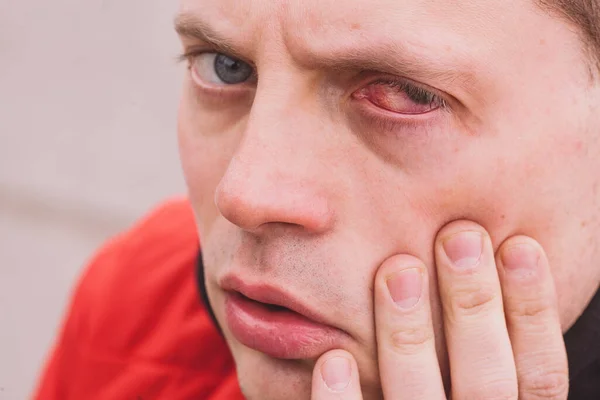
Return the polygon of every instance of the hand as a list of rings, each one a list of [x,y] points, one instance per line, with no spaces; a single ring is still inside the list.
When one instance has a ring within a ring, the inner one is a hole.
[[[490,238],[483,228],[471,222],[459,221],[450,224],[439,232],[435,245],[438,285],[443,308],[443,319],[451,371],[451,399],[566,399],[568,392],[568,366],[558,313],[555,290],[546,256],[540,245],[531,238],[521,236],[510,238],[502,244],[495,256]],[[447,399],[436,352],[429,296],[427,273],[424,263],[412,256],[396,255],[385,261],[376,273],[374,293],[376,332],[381,383],[385,399],[437,400]],[[316,364],[313,375],[312,400],[348,399],[362,399],[357,366],[351,354],[342,350],[333,350],[323,355]]]

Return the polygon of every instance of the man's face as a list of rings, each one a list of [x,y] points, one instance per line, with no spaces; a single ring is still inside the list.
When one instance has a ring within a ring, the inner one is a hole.
[[[434,318],[441,361],[446,358],[433,259],[433,240],[441,227],[456,219],[470,219],[486,227],[496,247],[509,236],[522,233],[539,241],[548,253],[556,282],[564,330],[575,321],[600,279],[599,248],[600,96],[575,30],[526,1],[360,0],[249,1],[181,0],[180,32],[191,68],[186,76],[179,114],[179,136],[182,161],[201,238],[209,298],[236,361],[241,387],[249,399],[309,398],[312,367],[320,347],[313,346],[296,358],[276,329],[272,333],[285,350],[279,358],[265,352],[252,335],[239,339],[226,305],[233,288],[244,285],[278,291],[298,301],[336,331],[330,344],[350,351],[357,360],[367,398],[379,393],[372,295],[373,274],[383,260],[399,252],[420,257],[428,266],[432,284]],[[219,48],[208,40],[222,42]]]

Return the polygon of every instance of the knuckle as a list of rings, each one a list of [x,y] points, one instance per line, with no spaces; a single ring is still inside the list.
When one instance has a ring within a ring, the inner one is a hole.
[[[562,400],[567,399],[569,388],[569,380],[567,371],[555,371],[557,372],[531,374],[523,378],[520,390],[523,398],[534,400],[546,400],[550,399],[555,400]]]
[[[391,334],[390,341],[393,349],[400,354],[411,355],[419,353],[429,346],[433,339],[433,334],[429,329],[418,327],[420,328],[408,328],[396,330]]]
[[[485,286],[477,286],[456,290],[451,301],[450,312],[452,316],[456,317],[478,315],[489,313],[499,299],[500,295],[496,290]]]
[[[530,320],[534,320],[548,316],[553,312],[554,308],[551,302],[541,298],[537,299],[512,299],[507,305],[507,312],[514,317]]]

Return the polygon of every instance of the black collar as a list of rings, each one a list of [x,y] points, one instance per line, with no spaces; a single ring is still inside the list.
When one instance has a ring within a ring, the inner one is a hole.
[[[217,320],[209,301],[206,289],[205,281],[204,268],[202,256],[200,251],[197,258],[196,269],[196,280],[198,289],[202,302],[209,314],[213,323],[222,336],[222,331],[220,326]]]
[[[582,315],[564,337],[569,361],[570,383],[570,389],[569,400],[600,400],[600,291],[598,291]],[[216,328],[222,333],[211,306],[206,292],[203,262],[200,252],[197,261],[196,275],[199,292],[202,300]]]
[[[600,399],[600,289],[595,295],[584,312],[564,337],[569,361],[570,380],[571,387],[569,399],[578,400],[596,400]]]

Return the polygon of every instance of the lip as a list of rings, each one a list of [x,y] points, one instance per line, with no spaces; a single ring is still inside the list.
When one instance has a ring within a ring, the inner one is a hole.
[[[316,358],[328,350],[339,348],[347,337],[346,333],[325,323],[325,319],[321,315],[288,294],[272,286],[265,284],[247,284],[237,277],[230,276],[221,281],[221,286],[226,292],[225,310],[227,324],[232,334],[239,342],[248,347],[275,358],[288,359],[309,359]]]

